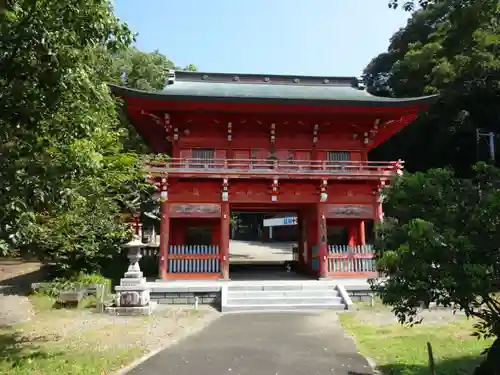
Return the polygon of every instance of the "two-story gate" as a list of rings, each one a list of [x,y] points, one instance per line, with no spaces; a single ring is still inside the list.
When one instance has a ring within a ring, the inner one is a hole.
[[[298,242],[302,269],[319,277],[342,276],[366,276],[374,273],[371,248],[365,243],[365,221],[380,220],[383,216],[379,190],[402,171],[402,162],[372,162],[367,159],[368,152],[410,123],[435,100],[435,96],[399,99],[377,97],[364,92],[354,78],[266,75],[177,72],[165,89],[155,94],[111,85],[113,92],[124,99],[127,116],[154,152],[170,154],[171,158],[148,163],[144,168],[150,179],[158,188],[161,210],[159,270],[161,278],[229,278],[228,261],[231,210],[285,211],[298,213],[301,237]],[[328,244],[328,227],[342,226],[348,233],[345,243]],[[203,243],[186,243],[186,232],[204,227]]]

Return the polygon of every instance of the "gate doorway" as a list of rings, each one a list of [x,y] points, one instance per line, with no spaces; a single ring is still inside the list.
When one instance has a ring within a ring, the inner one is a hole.
[[[259,211],[236,209],[232,210],[232,236],[229,247],[229,279],[234,280],[300,280],[309,279],[304,266],[300,264],[298,253],[299,241],[301,234],[298,222],[298,212],[287,210],[279,210],[271,212],[267,210]]]

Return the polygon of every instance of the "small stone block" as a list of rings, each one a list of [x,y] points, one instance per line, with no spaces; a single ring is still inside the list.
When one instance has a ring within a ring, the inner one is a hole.
[[[135,279],[139,278],[143,278],[143,272],[139,271],[127,271],[129,272],[125,272],[124,277],[126,278]]]
[[[107,307],[104,311],[111,315],[122,316],[148,316],[152,314],[156,306],[155,302],[150,304],[146,306],[134,307]]]
[[[57,301],[61,303],[74,302],[78,302],[82,300],[84,296],[84,292],[82,291],[64,291],[59,294]]]
[[[123,286],[135,286],[139,285],[146,284],[146,280],[143,278],[123,278],[121,279],[120,280],[120,285]]]
[[[115,287],[115,291],[118,292],[140,291],[143,291],[149,289],[147,285],[119,285]]]

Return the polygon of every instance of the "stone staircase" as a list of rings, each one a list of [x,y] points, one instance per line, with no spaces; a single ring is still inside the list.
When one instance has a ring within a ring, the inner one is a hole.
[[[343,310],[347,308],[346,301],[342,298],[338,288],[335,285],[317,282],[313,283],[271,284],[263,282],[262,284],[238,285],[227,285],[222,288],[221,305],[222,312],[270,311],[316,310],[321,309],[328,309]]]

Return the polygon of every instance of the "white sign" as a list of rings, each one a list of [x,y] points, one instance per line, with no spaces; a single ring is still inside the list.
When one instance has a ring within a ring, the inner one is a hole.
[[[263,220],[263,226],[265,227],[286,226],[290,226],[297,225],[297,217],[284,217],[280,218],[275,218],[267,219]]]

